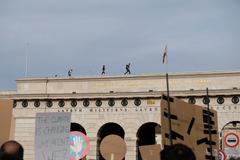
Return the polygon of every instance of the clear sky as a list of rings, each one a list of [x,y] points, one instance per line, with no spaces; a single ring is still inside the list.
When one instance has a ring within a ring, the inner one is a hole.
[[[56,74],[60,77],[67,76],[67,72],[71,67],[73,70],[73,76],[93,76],[100,75],[103,63],[106,65],[106,75],[122,75],[125,71],[125,65],[131,61],[131,70],[134,75],[141,74],[162,73],[166,70],[162,62],[162,54],[166,43],[168,47],[169,72],[223,71],[240,71],[240,0],[0,0],[0,73],[1,77],[0,90],[15,90],[15,79],[25,78],[26,54],[28,60],[27,77],[54,77]]]

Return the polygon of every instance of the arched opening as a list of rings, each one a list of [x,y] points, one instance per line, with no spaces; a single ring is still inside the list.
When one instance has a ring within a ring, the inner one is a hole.
[[[85,128],[80,125],[80,124],[73,122],[72,122],[70,126],[70,131],[78,131],[86,135],[87,135],[86,130],[84,129]],[[83,159],[84,159],[87,157],[85,156]],[[81,160],[82,160],[82,159],[81,158]]]
[[[119,125],[115,123],[107,123],[103,125],[99,130],[97,134],[97,160],[104,160],[104,159],[101,154],[100,151],[100,146],[101,142],[104,138],[105,137],[111,134],[114,134],[119,136],[124,139],[125,133],[122,127]]]
[[[153,122],[149,122],[144,124],[138,129],[137,134],[136,151],[137,151],[136,158],[138,160],[142,160],[139,149],[139,146],[146,145],[160,144],[161,142],[161,126],[158,124]]]
[[[80,124],[72,122],[71,124],[70,131],[78,131],[84,133],[86,136],[87,134],[85,130]]]
[[[221,150],[225,150],[223,149],[228,148],[225,143],[224,139],[227,134],[230,133],[234,133],[238,135],[240,135],[240,121],[232,121],[227,123],[226,123],[222,128],[220,132],[220,146]]]

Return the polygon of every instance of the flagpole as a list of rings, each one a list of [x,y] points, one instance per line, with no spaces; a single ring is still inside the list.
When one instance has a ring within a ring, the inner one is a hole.
[[[163,62],[164,64],[166,58],[166,78],[167,94],[167,103],[168,115],[169,131],[169,139],[170,145],[173,145],[172,134],[171,118],[170,102],[169,97],[169,84],[168,69],[168,63],[167,50],[167,46],[166,44],[165,49],[163,56]]]
[[[26,51],[25,56],[25,77],[27,77],[28,71],[28,51],[29,43],[27,43],[25,53]]]
[[[171,114],[170,106],[169,93],[169,85],[168,74],[166,71],[166,77],[167,91],[167,101],[168,115],[169,130],[169,135],[170,145],[173,145],[172,136],[172,131],[171,133],[172,129],[171,122],[171,116],[170,118]]]
[[[210,156],[211,154],[210,160],[213,160],[212,143],[212,137],[211,133],[210,118],[210,112],[209,103],[210,103],[209,99],[209,95],[208,88],[206,88],[207,100],[207,105],[208,117],[207,121],[208,119],[208,126],[209,138],[210,144],[209,142],[210,150]]]
[[[27,77],[27,73],[28,63],[27,53],[26,52],[25,59],[25,77]]]

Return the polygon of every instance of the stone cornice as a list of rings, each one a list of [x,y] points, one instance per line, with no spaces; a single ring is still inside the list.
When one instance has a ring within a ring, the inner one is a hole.
[[[151,91],[147,92],[123,92],[103,93],[70,93],[44,94],[13,94],[12,97],[14,99],[55,99],[82,99],[86,98],[91,99],[96,99],[101,98],[99,99],[116,98],[134,98],[138,97],[145,98],[157,98],[161,97],[161,93],[167,93],[163,91]],[[206,95],[206,91],[204,90],[187,90],[183,91],[171,91],[169,95],[177,97],[182,97],[182,98],[191,96],[202,97]],[[223,90],[209,90],[209,96],[213,97],[218,96],[230,96],[235,95],[239,96],[240,94],[240,90],[238,89],[225,89]]]
[[[16,93],[16,91],[1,91],[0,94],[0,98],[7,99],[12,99],[13,95],[17,94]]]

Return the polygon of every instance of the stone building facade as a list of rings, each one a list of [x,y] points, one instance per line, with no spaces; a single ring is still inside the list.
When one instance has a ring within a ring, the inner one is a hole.
[[[90,152],[86,159],[102,159],[99,150],[99,144],[104,137],[110,134],[116,134],[124,138],[127,145],[127,152],[124,160],[141,160],[137,147],[141,145],[160,143],[161,139],[160,101],[162,93],[166,92],[166,82],[164,73],[157,75],[140,75],[118,76],[77,77],[53,78],[26,78],[16,80],[17,87],[16,92],[4,93],[0,94],[0,98],[9,97],[14,99],[13,113],[14,121],[14,138],[22,143],[25,148],[25,160],[34,160],[35,116],[37,112],[72,112],[72,128],[86,133],[90,140],[91,146]],[[239,100],[240,96],[240,72],[205,72],[203,73],[173,73],[169,75],[170,92],[170,96],[174,96],[184,100],[190,103],[206,106],[205,102],[206,90],[208,86],[210,98],[210,107],[218,111],[218,129],[219,135],[222,135],[223,128],[232,122],[237,123],[233,125],[236,129],[240,129],[240,104]]]

